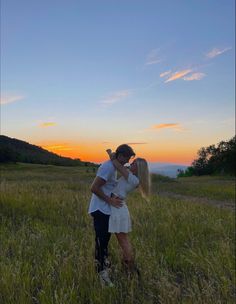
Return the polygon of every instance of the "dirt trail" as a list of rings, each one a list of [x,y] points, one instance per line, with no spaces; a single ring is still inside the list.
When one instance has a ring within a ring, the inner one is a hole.
[[[202,197],[197,197],[180,194],[175,193],[171,192],[159,192],[158,194],[161,196],[166,197],[173,198],[185,201],[189,201],[195,203],[199,203],[212,205],[217,207],[220,208],[231,209],[229,210],[235,211],[235,202],[232,200],[228,200],[226,201],[222,200],[218,200],[210,199]]]

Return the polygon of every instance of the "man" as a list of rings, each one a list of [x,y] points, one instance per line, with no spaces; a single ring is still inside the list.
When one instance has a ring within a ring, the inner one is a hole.
[[[105,285],[113,286],[108,274],[107,268],[108,264],[107,260],[108,254],[108,245],[111,235],[108,231],[109,219],[111,212],[110,204],[118,208],[122,206],[122,202],[119,198],[111,197],[112,191],[116,184],[117,172],[110,159],[102,164],[99,168],[96,176],[93,182],[91,187],[92,197],[90,203],[89,209],[89,213],[93,216],[95,233],[95,258],[97,270],[99,274],[101,282]],[[125,144],[121,144],[116,150],[116,157],[119,162],[123,165],[129,162],[130,158],[135,155],[135,154],[131,147]]]

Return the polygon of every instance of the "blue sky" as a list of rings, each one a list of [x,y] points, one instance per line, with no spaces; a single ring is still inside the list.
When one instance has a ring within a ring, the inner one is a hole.
[[[59,154],[95,161],[103,160],[106,156],[104,152],[107,147],[115,148],[119,144],[124,142],[133,144],[136,151],[151,161],[190,163],[199,148],[231,138],[234,134],[234,111],[235,107],[234,78],[234,25],[234,0],[142,1],[30,1],[2,0],[1,15],[2,52],[1,61],[1,134],[17,138],[40,145]]]

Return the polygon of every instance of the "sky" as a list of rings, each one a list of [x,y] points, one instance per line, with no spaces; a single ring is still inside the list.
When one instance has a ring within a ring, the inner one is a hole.
[[[146,158],[150,162],[163,162],[189,165],[196,158],[198,149],[232,138],[235,133],[235,90],[234,86],[235,70],[235,43],[234,39],[235,15],[234,0],[122,0],[118,1],[106,0],[40,0],[1,0],[1,134],[35,144],[60,155],[95,162],[101,162],[107,159],[105,149],[110,148],[115,150],[118,145],[128,143],[133,147],[137,156]]]

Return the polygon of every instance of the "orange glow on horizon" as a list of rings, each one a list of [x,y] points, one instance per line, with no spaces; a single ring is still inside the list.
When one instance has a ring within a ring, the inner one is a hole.
[[[45,144],[40,146],[49,151],[57,154],[64,157],[69,157],[73,159],[79,158],[82,161],[86,161],[90,162],[101,163],[108,159],[107,155],[105,151],[108,147],[103,144],[87,144],[75,145],[56,143],[58,144],[52,143],[54,144]],[[140,147],[136,149],[134,148],[137,157],[141,157],[145,158],[149,162],[156,162],[173,163],[186,165],[190,165],[196,157],[196,151],[193,149],[189,149],[188,151],[184,151],[184,149],[167,150],[157,151],[150,151],[144,148]]]

